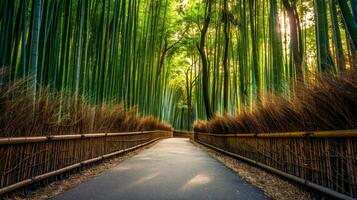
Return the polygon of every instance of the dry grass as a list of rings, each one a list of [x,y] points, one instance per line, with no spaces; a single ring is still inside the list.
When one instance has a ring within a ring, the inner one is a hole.
[[[357,128],[357,79],[354,77],[356,73],[355,71],[347,75],[339,77],[334,77],[327,75],[321,75],[316,79],[314,84],[307,85],[299,83],[294,96],[290,102],[282,97],[270,96],[264,98],[261,102],[257,104],[252,112],[247,111],[235,116],[218,116],[207,122],[201,121],[197,121],[194,126],[195,132],[234,133],[251,133],[276,132],[326,130],[352,129]]]
[[[133,131],[156,130],[173,130],[170,125],[152,117],[143,117],[137,114],[136,108],[128,110],[121,104],[113,105],[105,105],[93,106],[89,104],[80,96],[49,92],[51,91],[47,88],[40,88],[34,99],[33,89],[28,86],[32,85],[30,80],[20,80],[12,84],[0,85],[0,136],[26,136],[43,135],[66,134],[88,133],[95,132],[118,132]]]

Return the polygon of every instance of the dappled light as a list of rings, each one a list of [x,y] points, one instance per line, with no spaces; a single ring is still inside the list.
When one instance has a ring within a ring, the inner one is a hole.
[[[135,181],[131,184],[130,185],[131,187],[135,187],[136,185],[144,183],[150,181],[155,178],[159,176],[161,174],[158,172],[154,173],[153,173],[143,177],[141,177],[137,180]]]
[[[194,189],[196,187],[200,186],[204,186],[206,184],[211,183],[209,182],[213,181],[210,177],[204,174],[198,174],[187,181],[181,188],[181,190],[185,191],[186,190]]]

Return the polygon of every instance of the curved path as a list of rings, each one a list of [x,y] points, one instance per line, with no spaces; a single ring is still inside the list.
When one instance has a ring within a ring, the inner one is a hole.
[[[195,200],[204,199],[235,200],[239,199],[244,200],[252,199],[257,200],[270,198],[265,196],[261,190],[251,185],[222,164],[209,156],[207,153],[191,144],[187,139],[172,138],[163,140],[152,147],[143,151],[139,154],[132,157],[104,173],[76,187],[53,198],[55,200],[82,200],[118,200],[122,199],[129,200],[156,200],[179,199],[190,199]]]

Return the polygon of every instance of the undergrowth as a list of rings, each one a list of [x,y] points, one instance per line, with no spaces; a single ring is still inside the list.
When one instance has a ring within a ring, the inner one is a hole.
[[[216,116],[212,119],[208,121],[195,121],[194,128],[195,132],[218,133],[261,133],[280,132],[303,131],[337,130],[344,129],[352,129],[357,128],[357,81],[355,76],[356,70],[347,75],[334,77],[330,75],[321,75],[317,77],[313,84],[297,83],[294,95],[290,100],[280,96],[268,96],[262,99],[260,103],[256,103],[251,112],[248,109],[236,116]]]
[[[105,104],[94,106],[86,102],[83,97],[76,95],[70,95],[58,92],[58,93],[51,92],[47,87],[37,88],[36,97],[34,95],[30,80],[19,80],[14,83],[0,85],[0,137],[9,136],[25,136],[44,135],[67,134],[76,134],[100,132],[120,132],[135,131],[158,130],[172,130],[171,126],[153,117],[148,117],[140,116],[134,108],[128,110],[121,104],[109,105]]]

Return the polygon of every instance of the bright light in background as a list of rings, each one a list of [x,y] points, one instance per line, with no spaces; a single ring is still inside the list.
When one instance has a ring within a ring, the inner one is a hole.
[[[193,63],[193,62],[191,58],[190,57],[186,57],[185,59],[191,66]]]
[[[287,16],[283,16],[285,15],[285,12],[280,12],[278,15],[279,22],[280,26],[280,30],[283,44],[283,49],[284,51],[288,50],[290,42],[290,27],[289,20]]]
[[[303,12],[300,16],[303,16],[300,18],[301,22],[301,27],[303,31],[307,31],[307,30],[312,28],[312,31],[315,31],[315,20],[314,7],[306,1],[302,1],[303,7],[305,8]],[[310,38],[309,41],[304,41],[307,43],[305,47],[305,58],[306,66],[308,71],[312,72],[316,70],[317,60],[317,56],[315,42],[315,38]]]
[[[189,1],[190,0],[182,0],[181,5],[183,9],[188,5]]]
[[[308,5],[307,2],[302,1],[303,5],[308,9],[303,13],[303,15],[304,16],[301,21],[301,26],[307,28],[312,27],[310,26],[314,26],[314,8]]]
[[[278,15],[278,21],[280,26],[280,30],[282,41],[283,51],[285,52],[289,52],[290,46],[290,39],[291,41],[290,34],[290,26],[289,19],[285,12],[281,11]],[[314,26],[315,25],[314,18],[314,10],[305,3],[307,2],[303,2],[304,5],[308,8],[305,12],[302,18],[300,18],[302,31],[303,31]],[[309,70],[313,70],[311,69],[315,67],[316,57],[316,53],[315,55],[314,49],[306,49],[305,60],[305,62]]]
[[[284,37],[286,35],[288,38],[290,35],[290,26],[289,21],[287,16],[283,16],[285,15],[285,12],[280,12],[278,18],[279,16],[279,21],[281,29],[282,36]]]

